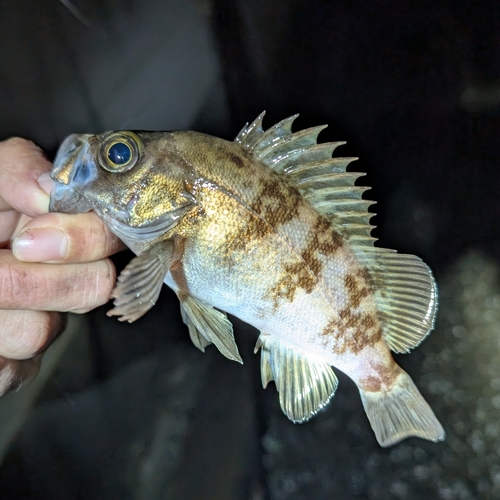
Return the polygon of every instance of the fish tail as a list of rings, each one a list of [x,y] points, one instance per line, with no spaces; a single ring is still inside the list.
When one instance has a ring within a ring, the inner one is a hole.
[[[388,447],[408,437],[415,436],[435,442],[445,440],[445,431],[430,407],[421,394],[408,374],[401,370],[392,388],[386,391],[371,392],[359,388],[364,408],[378,442],[383,447]]]

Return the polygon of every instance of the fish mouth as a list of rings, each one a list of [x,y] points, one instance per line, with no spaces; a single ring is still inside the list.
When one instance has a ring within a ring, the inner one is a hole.
[[[55,212],[71,214],[83,213],[92,210],[91,204],[83,197],[76,192],[74,188],[58,182],[55,182],[50,197],[49,208],[49,212]]]
[[[90,211],[93,207],[91,203],[82,195],[81,190],[90,183],[97,177],[97,166],[90,153],[90,144],[88,140],[91,136],[90,134],[73,134],[66,138],[60,146],[55,158],[53,168],[51,172],[51,179],[55,182],[50,196],[49,211],[52,212],[75,213],[81,213]]]

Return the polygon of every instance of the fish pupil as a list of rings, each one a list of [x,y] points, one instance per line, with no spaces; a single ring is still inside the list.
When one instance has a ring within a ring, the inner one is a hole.
[[[116,165],[123,165],[129,162],[131,158],[131,149],[127,144],[123,143],[116,143],[110,147],[107,155],[110,161]]]

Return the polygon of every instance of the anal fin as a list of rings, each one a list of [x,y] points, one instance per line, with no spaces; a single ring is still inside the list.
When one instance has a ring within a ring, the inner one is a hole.
[[[202,350],[210,343],[214,343],[220,352],[229,359],[243,363],[235,341],[231,322],[228,320],[226,314],[215,309],[212,306],[201,301],[184,292],[180,292],[178,295],[183,309],[189,321],[196,330],[190,329],[190,336],[195,346]],[[187,324],[189,329],[189,323],[185,323]]]
[[[295,423],[301,423],[307,421],[328,403],[335,393],[338,383],[337,377],[328,363],[302,351],[280,340],[275,340],[262,332],[256,344],[255,352],[262,348],[261,359],[261,376],[264,389],[270,381],[275,380],[276,386],[279,393],[280,405],[286,416]]]

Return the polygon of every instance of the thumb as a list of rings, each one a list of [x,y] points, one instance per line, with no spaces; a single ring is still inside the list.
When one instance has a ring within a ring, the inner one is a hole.
[[[33,142],[20,138],[13,138],[0,142],[0,211],[14,210],[32,217],[48,212],[49,196],[51,186],[49,177],[41,175],[51,170],[51,163],[45,159],[41,150]]]

